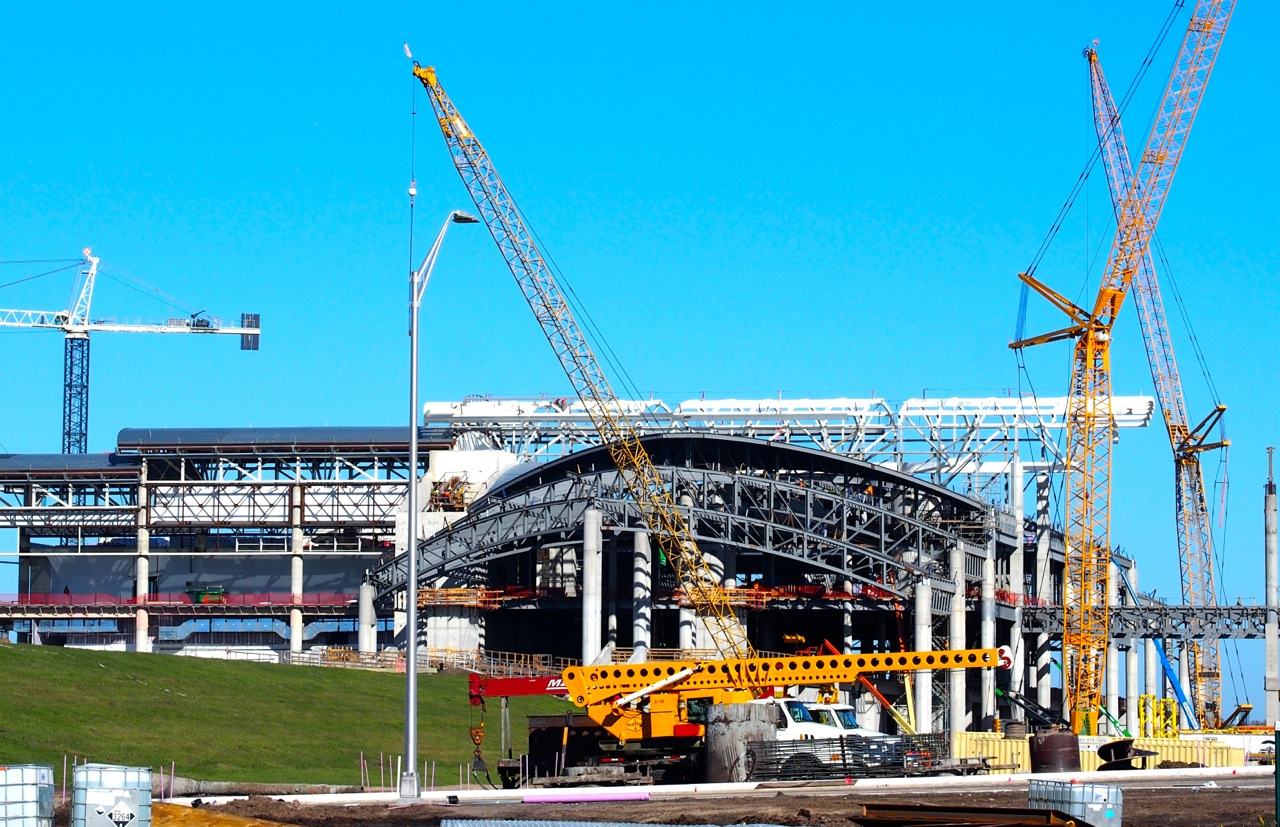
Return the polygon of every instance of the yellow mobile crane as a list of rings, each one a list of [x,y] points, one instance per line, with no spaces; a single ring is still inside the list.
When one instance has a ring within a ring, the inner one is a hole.
[[[1206,451],[1227,446],[1229,441],[1209,442],[1206,436],[1220,420],[1227,407],[1220,404],[1193,429],[1188,420],[1186,403],[1150,249],[1139,256],[1133,291],[1153,381],[1175,457],[1175,511],[1183,602],[1191,606],[1216,606],[1210,519],[1200,455]],[[1113,204],[1119,210],[1132,183],[1132,171],[1118,111],[1102,70],[1096,48],[1088,47],[1084,53],[1089,65],[1095,125]],[[1202,728],[1218,728],[1222,722],[1219,646],[1217,641],[1189,641],[1191,693],[1196,715]]]
[[[1101,702],[1109,631],[1111,446],[1114,435],[1111,402],[1110,348],[1114,323],[1154,231],[1232,13],[1235,0],[1198,0],[1132,183],[1118,212],[1117,230],[1093,310],[1082,309],[1025,272],[1019,278],[1069,316],[1072,324],[1064,329],[1012,343],[1014,349],[1069,338],[1076,339],[1070,380],[1066,467],[1066,562],[1063,647],[1066,688],[1073,728],[1077,733],[1096,734],[1098,709]]]
[[[943,669],[1008,667],[1009,653],[993,648],[920,652],[826,655],[698,661],[672,661],[569,668],[563,673],[564,684],[572,702],[585,709],[588,716],[620,742],[644,739],[702,735],[703,713],[712,704],[745,703],[784,687],[797,686],[829,687],[857,681],[865,674]]]

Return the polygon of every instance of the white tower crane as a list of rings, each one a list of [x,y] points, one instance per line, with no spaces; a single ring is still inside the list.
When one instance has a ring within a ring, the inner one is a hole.
[[[89,317],[99,260],[85,247],[81,274],[83,278],[73,307],[65,310],[18,310],[0,309],[0,326],[57,330],[63,332],[65,340],[62,453],[87,453],[89,384],[89,336],[91,332],[147,332],[152,333],[241,335],[241,350],[259,350],[260,314],[242,314],[239,327],[223,326],[218,319],[205,318],[201,313],[154,322],[119,323],[112,320],[94,320]]]

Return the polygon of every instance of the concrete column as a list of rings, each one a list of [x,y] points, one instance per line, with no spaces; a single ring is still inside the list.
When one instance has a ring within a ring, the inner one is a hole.
[[[292,601],[294,605],[290,611],[290,652],[296,654],[302,652],[303,618],[301,607],[303,583],[303,559],[300,553],[294,553],[291,557],[291,574],[290,581]]]
[[[618,601],[617,596],[618,590],[616,540],[615,535],[615,542],[611,544],[610,553],[603,556],[602,563],[604,576],[602,585],[605,595],[605,637],[604,644],[611,653],[618,647]]]
[[[1129,639],[1128,650],[1124,653],[1125,675],[1125,689],[1124,694],[1126,705],[1126,710],[1123,720],[1125,727],[1134,737],[1138,737],[1139,716],[1138,669],[1138,647],[1141,643],[1136,639]]]
[[[632,575],[632,597],[633,619],[632,642],[634,650],[633,660],[638,662],[647,660],[651,643],[652,623],[652,563],[649,533],[645,531],[637,531],[633,536]]]
[[[1128,643],[1128,650],[1125,654],[1125,686],[1126,712],[1124,720],[1126,727],[1132,735],[1139,738],[1139,699],[1138,654],[1142,641],[1138,638],[1129,638]],[[1129,581],[1136,593],[1138,587],[1138,567],[1135,561],[1129,570]],[[1132,597],[1132,601],[1136,604],[1136,597]]]
[[[678,610],[678,647],[683,650],[688,650],[697,648],[695,628],[697,624],[697,618],[695,613],[691,608],[681,606]]]
[[[149,617],[145,606],[148,600],[150,571],[149,560],[149,502],[147,482],[147,465],[145,461],[141,465],[138,493],[137,529],[135,571],[135,596],[137,603],[137,609],[135,613],[135,652],[152,652],[149,632]]]
[[[592,665],[600,657],[602,648],[601,635],[603,602],[602,597],[602,559],[601,510],[594,508],[588,508],[584,511],[582,569],[582,613],[583,619],[581,636],[583,665]]]
[[[291,567],[290,588],[293,607],[290,611],[290,652],[296,654],[302,652],[303,618],[300,606],[303,599],[303,560],[302,555],[305,545],[305,536],[302,529],[302,486],[294,485],[291,489],[290,516],[291,526]],[[409,609],[416,610],[416,604]]]
[[[1025,477],[1020,457],[1015,453],[1011,463],[1009,479],[1010,505],[1013,511],[1016,529],[1014,550],[1010,558],[1010,587],[1015,599],[1015,603],[1009,643],[1012,661],[1010,680],[1010,688],[1020,693],[1025,693],[1027,667],[1026,644],[1024,640],[1022,602],[1026,592],[1024,539],[1025,529],[1025,498],[1024,493]],[[1023,720],[1025,715],[1022,709],[1015,706],[1012,710],[1012,720]]]
[[[138,552],[135,564],[136,595],[137,607],[135,614],[135,652],[148,652],[152,651],[149,633],[149,622],[146,608],[149,591],[148,587],[150,574],[149,557],[149,533],[147,529],[139,527],[137,534]]]
[[[1189,641],[1183,641],[1180,649],[1177,667],[1179,681],[1185,694],[1189,692],[1190,683],[1189,676]],[[1185,712],[1179,703],[1178,712],[1179,730],[1188,729],[1190,725]]]
[[[1119,719],[1119,650],[1114,640],[1108,636],[1107,650],[1104,676],[1105,680],[1105,704],[1108,711],[1114,718]],[[1118,568],[1113,560],[1108,565],[1108,600],[1110,606],[1115,606],[1119,603],[1120,580]],[[1108,720],[1104,725],[1100,723],[1099,730],[1118,735]]]
[[[375,591],[372,585],[367,583],[363,583],[359,586],[357,607],[358,617],[357,645],[359,653],[374,653],[378,652],[377,639],[377,619],[374,606],[374,597]]]
[[[1264,491],[1264,534],[1266,619],[1264,632],[1265,658],[1264,685],[1266,724],[1275,725],[1280,719],[1280,592],[1280,565],[1278,561],[1277,528],[1277,493],[1272,470],[1273,448],[1268,448],[1268,478]]]
[[[135,594],[136,602],[140,604],[148,602],[150,569],[149,562],[149,530],[140,526],[137,530],[137,557],[135,563]]]
[[[136,609],[135,616],[135,645],[136,651],[143,652],[150,652],[151,650],[149,631],[149,614],[146,608],[140,606]],[[32,619],[33,625],[39,621]]]
[[[996,644],[995,593],[995,541],[994,537],[988,541],[983,567],[983,575],[980,590],[980,644],[982,648],[994,648]],[[985,728],[996,713],[995,696],[995,671],[991,669],[982,669],[980,678],[981,694],[980,704],[982,720],[979,727]]]
[[[949,566],[955,590],[948,621],[950,649],[966,648],[967,641],[966,636],[965,562],[966,546],[963,542],[958,542],[949,550]],[[956,669],[947,671],[950,732],[954,733],[966,731],[969,717],[966,701],[966,670]]]
[[[919,651],[932,651],[932,587],[928,578],[922,577],[914,585],[914,650]],[[915,691],[916,728],[920,734],[933,732],[932,678],[932,670],[923,670],[914,673]]]
[[[1036,519],[1035,590],[1037,599],[1046,602],[1054,602],[1052,571],[1050,563],[1050,534],[1052,522],[1050,511],[1050,495],[1051,481],[1047,471],[1039,471],[1036,480]],[[1034,672],[1034,681],[1037,703],[1047,708],[1052,704],[1052,686],[1050,637],[1046,634],[1038,634],[1036,638],[1036,662]]]

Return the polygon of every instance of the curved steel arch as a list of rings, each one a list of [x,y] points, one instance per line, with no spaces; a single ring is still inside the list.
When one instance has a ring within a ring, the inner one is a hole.
[[[984,550],[991,531],[988,506],[932,483],[852,458],[778,442],[710,434],[654,434],[642,440],[666,484],[671,485],[701,546],[712,553],[753,552],[793,559],[814,570],[901,596],[907,584],[928,576],[942,591],[951,591],[949,552],[960,541]],[[583,513],[589,506],[602,510],[605,526],[620,532],[646,529],[604,447],[599,446],[499,478],[468,510],[466,517],[418,545],[419,584],[436,582],[441,576],[481,581],[486,563],[543,546],[574,542],[581,538]],[[406,562],[403,555],[379,566],[368,575],[380,603],[405,586]]]

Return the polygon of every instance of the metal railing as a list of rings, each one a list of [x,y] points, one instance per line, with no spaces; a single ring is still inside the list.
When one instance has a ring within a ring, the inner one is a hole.
[[[346,593],[305,593],[296,597],[290,592],[274,592],[251,594],[235,594],[208,588],[188,592],[151,594],[144,598],[103,593],[75,593],[71,592],[51,593],[0,594],[0,605],[29,606],[116,606],[139,605],[155,606],[176,605],[203,605],[214,604],[235,606],[320,605],[328,606],[354,604],[357,595]]]

